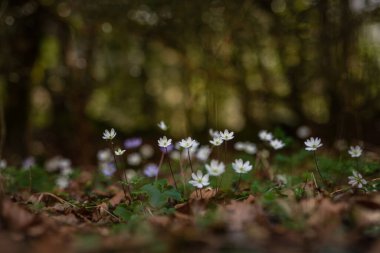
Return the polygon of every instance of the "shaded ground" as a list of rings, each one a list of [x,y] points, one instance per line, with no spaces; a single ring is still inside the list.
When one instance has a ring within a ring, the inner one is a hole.
[[[160,211],[149,206],[141,206],[140,213],[122,215],[117,210],[118,206],[127,206],[121,190],[115,187],[109,187],[107,192],[93,192],[90,196],[108,200],[90,208],[89,196],[83,196],[79,204],[73,204],[51,193],[38,193],[30,195],[26,192],[11,196],[3,196],[1,211],[1,229],[0,236],[1,252],[149,252],[330,252],[380,252],[380,193],[366,194],[350,190],[328,196],[315,190],[311,182],[305,186],[305,196],[299,201],[291,191],[284,189],[279,190],[282,196],[271,201],[264,196],[246,195],[240,200],[230,199],[225,195],[215,197],[213,190],[203,190],[202,200],[196,198],[194,193],[187,202],[167,204],[172,210],[167,214],[159,214]]]

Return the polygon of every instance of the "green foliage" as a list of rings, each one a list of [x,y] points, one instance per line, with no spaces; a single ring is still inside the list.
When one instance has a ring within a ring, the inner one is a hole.
[[[115,207],[117,208],[112,212],[121,219],[125,221],[131,220],[130,219],[133,214],[128,208],[123,205],[118,205],[120,206]]]
[[[167,204],[169,198],[179,201],[182,199],[181,194],[174,189],[175,188],[166,189],[162,183],[161,181],[160,183],[144,185],[141,189],[141,191],[147,194],[149,199],[149,203],[152,207],[156,208],[160,208]]]
[[[294,169],[295,168],[306,161],[309,157],[310,153],[303,149],[299,151],[291,154],[285,154],[279,153],[275,155],[274,160],[275,163],[277,167],[282,168]]]
[[[13,168],[8,168],[2,171],[5,178],[5,182],[7,191],[12,192],[16,192],[22,190],[29,189],[31,182],[31,187],[32,191],[39,192],[52,191],[55,186],[55,180],[56,176],[48,172],[41,167],[34,167],[29,170],[20,169],[12,167]]]

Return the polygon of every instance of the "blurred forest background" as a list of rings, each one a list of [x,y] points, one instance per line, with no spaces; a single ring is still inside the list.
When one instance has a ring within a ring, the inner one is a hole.
[[[374,144],[380,144],[380,0],[241,0],[237,1],[217,0],[210,1],[148,0],[0,0],[0,84],[1,132],[0,155],[16,160],[29,155],[46,155],[63,154],[82,164],[91,163],[101,142],[101,133],[106,128],[114,127],[125,136],[143,136],[155,142],[160,134],[155,124],[164,119],[170,126],[169,135],[177,137],[206,135],[209,127],[218,129],[227,128],[241,132],[240,137],[255,139],[258,129],[279,126],[292,136],[300,125],[310,126],[314,133],[327,139],[330,143],[338,139],[361,140]]]

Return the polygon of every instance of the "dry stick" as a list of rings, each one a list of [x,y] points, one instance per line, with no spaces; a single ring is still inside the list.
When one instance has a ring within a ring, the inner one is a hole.
[[[165,147],[166,155],[168,162],[171,173],[174,183],[176,189],[178,192],[178,189],[175,179],[171,164],[169,154],[168,156],[168,151],[167,147]]]
[[[322,182],[326,187],[326,185],[325,181],[320,172],[317,159],[316,154],[316,153],[317,152],[313,151],[314,158],[316,166],[317,171],[322,180]]]
[[[115,163],[115,165],[117,169],[118,170],[119,170],[118,167],[118,165],[115,153],[114,146],[114,142],[113,144],[112,140],[110,141],[111,145],[111,149]],[[122,187],[126,200],[128,199],[124,184],[121,181],[121,183]],[[122,181],[123,181],[123,177],[121,175],[121,180]]]
[[[338,189],[330,193],[331,198],[334,194],[344,191],[351,189],[351,187],[347,188]]]

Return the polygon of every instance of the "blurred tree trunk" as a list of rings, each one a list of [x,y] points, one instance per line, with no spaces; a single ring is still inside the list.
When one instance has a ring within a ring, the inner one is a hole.
[[[66,69],[66,73],[63,77],[64,85],[64,89],[62,93],[54,95],[60,99],[53,104],[54,117],[53,121],[52,130],[58,139],[57,145],[64,145],[60,149],[66,155],[73,159],[76,164],[90,164],[95,153],[95,149],[92,144],[94,140],[93,128],[90,120],[86,114],[86,106],[94,86],[92,76],[92,69],[94,62],[93,58],[96,41],[96,31],[94,26],[87,26],[77,37],[75,41],[68,39],[69,33],[60,35],[60,40],[62,48],[61,53],[64,69]]]
[[[5,36],[3,45],[7,49],[3,51],[7,54],[8,61],[4,63],[6,83],[5,119],[7,132],[6,137],[5,152],[11,160],[17,160],[26,156],[28,152],[28,145],[29,133],[28,120],[30,108],[31,71],[38,56],[40,42],[43,35],[41,22],[44,14],[43,9],[36,3],[34,11],[28,15],[18,16],[16,22],[7,36]],[[15,12],[29,1],[23,0],[11,0],[8,7],[10,12]]]

